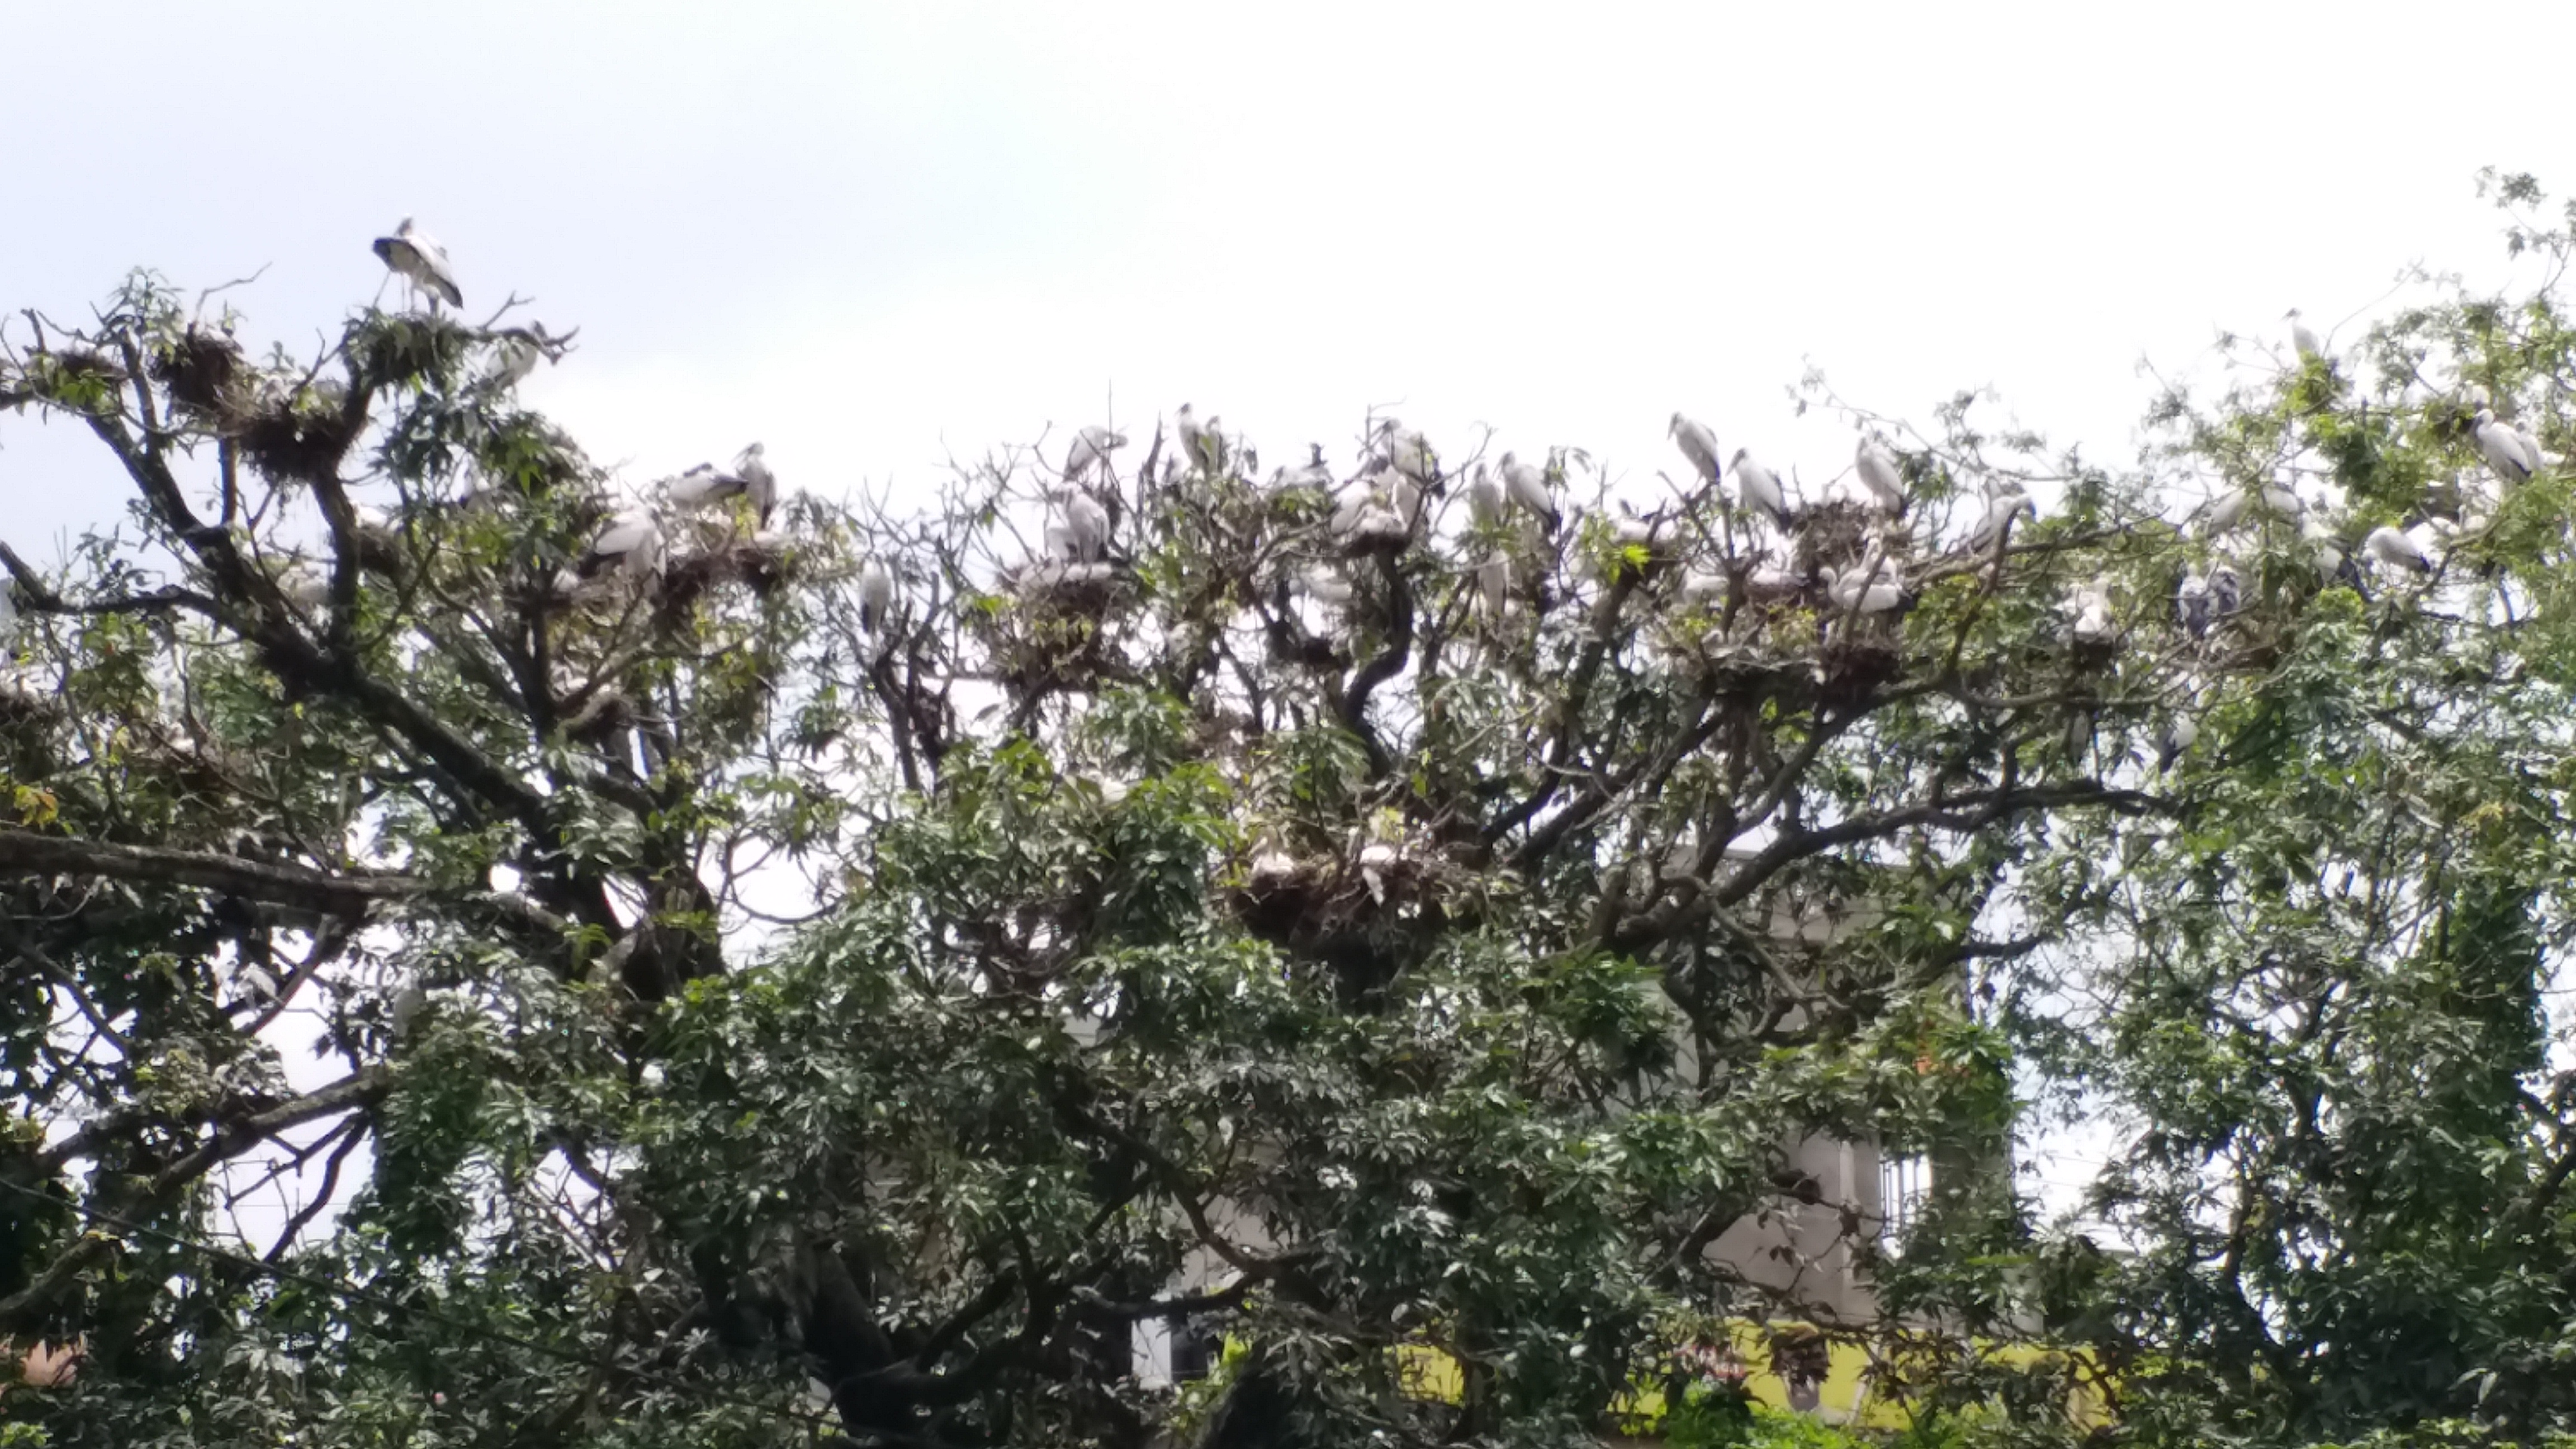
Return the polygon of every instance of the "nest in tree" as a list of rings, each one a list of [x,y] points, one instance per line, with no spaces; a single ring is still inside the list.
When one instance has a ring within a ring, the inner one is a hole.
[[[99,350],[83,347],[50,351],[56,374],[65,381],[95,380],[111,385],[121,384],[130,380],[130,374],[124,366]]]
[[[1820,651],[1816,664],[1817,700],[1820,707],[1839,711],[1857,708],[1901,674],[1902,656],[1893,639],[1838,637],[1827,642]]]
[[[1813,672],[1803,660],[1776,655],[1747,642],[1709,640],[1701,651],[1711,674],[1713,693],[1719,698],[1753,703],[1766,697],[1795,698],[1804,694]]]
[[[240,447],[254,468],[269,479],[280,482],[327,483],[337,478],[339,465],[356,438],[359,420],[351,418],[336,391],[315,389],[271,399],[253,411],[236,436]]]
[[[358,375],[378,385],[418,383],[459,370],[472,344],[473,334],[463,325],[443,316],[378,314],[361,324],[349,341],[349,352]]]
[[[243,408],[241,393],[243,354],[238,344],[228,337],[191,327],[174,346],[154,356],[149,370],[175,402],[222,427],[232,421]]]
[[[1365,868],[1335,854],[1295,859],[1290,870],[1257,872],[1229,894],[1229,905],[1244,929],[1294,959],[1318,962],[1330,969],[1345,1001],[1366,1000],[1427,954],[1453,922],[1453,904],[1465,896],[1471,879],[1447,858],[1419,847],[1398,852]]]
[[[1874,515],[1869,506],[1847,500],[1822,503],[1805,510],[1798,524],[1794,566],[1803,577],[1813,578],[1828,570],[1846,570],[1857,566],[1867,551]]]

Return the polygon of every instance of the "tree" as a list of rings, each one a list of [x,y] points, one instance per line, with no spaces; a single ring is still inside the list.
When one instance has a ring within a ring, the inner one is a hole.
[[[2338,577],[2262,485],[2293,481],[2351,556],[2364,527],[2480,492],[2471,381],[2499,414],[2556,438],[2568,360],[2551,277],[2514,308],[2463,296],[2397,318],[2349,358],[2286,360],[2208,410],[2162,401],[2156,451],[2123,474],[1984,427],[1973,397],[1921,433],[1807,392],[1885,443],[1906,507],[1814,498],[1785,524],[1708,477],[1632,519],[1580,449],[1510,481],[1561,502],[1562,527],[1486,506],[1485,458],[1373,419],[1353,478],[1258,470],[1248,445],[1192,420],[1123,472],[1105,438],[1065,480],[1052,445],[964,466],[927,508],[662,504],[650,539],[574,442],[516,401],[517,378],[569,341],[517,320],[361,309],[321,358],[250,357],[236,317],[137,276],[90,327],[12,331],[0,400],[91,431],[134,490],[133,526],[44,571],[9,552],[25,674],[0,707],[15,825],[0,829],[12,1136],[0,1163],[0,1336],[83,1341],[80,1378],[24,1400],[65,1441],[764,1443],[809,1430],[882,1444],[1580,1443],[1707,1318],[1798,1314],[1708,1255],[1725,1229],[1780,1196],[1784,1146],[1814,1131],[1989,1163],[2025,1066],[2137,1118],[2136,1150],[2102,1188],[2133,1252],[2040,1235],[2001,1178],[1948,1197],[1879,1276],[1891,1322],[1824,1326],[1937,1349],[1907,1324],[2082,1347],[2135,1438],[2228,1430],[2276,1439],[2451,1412],[2530,1431],[2566,1413],[2571,1139],[2541,1014],[2558,906],[2566,481],[2548,467],[2446,531],[2435,578]],[[227,1256],[215,1168],[285,1152],[324,1162],[337,1218]],[[2070,1435],[2065,1378],[1930,1353],[1915,1392],[2021,1432]],[[1145,1321],[1229,1341],[1208,1386],[1140,1387],[1129,1343]],[[2175,586],[2227,561],[2242,603],[2187,625]],[[273,1023],[309,1011],[329,1079],[287,1069]],[[2235,530],[2169,521],[2201,480],[2246,506]],[[2155,745],[2190,720],[2200,737],[2162,772]]]

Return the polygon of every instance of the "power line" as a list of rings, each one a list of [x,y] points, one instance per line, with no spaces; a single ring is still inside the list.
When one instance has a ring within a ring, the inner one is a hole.
[[[598,1366],[587,1355],[410,1304],[346,1282],[320,1278],[197,1240],[149,1227],[0,1178],[0,1188],[51,1208],[66,1208],[91,1222],[123,1233],[150,1239],[266,1277],[307,1287],[347,1300],[372,1305],[392,1314],[409,1314],[472,1338],[513,1347],[584,1367]],[[778,1419],[837,1434],[838,1422],[820,1414],[782,1409],[708,1385],[677,1379],[647,1368],[627,1369],[632,1376],[658,1388],[728,1406],[748,1409]],[[354,1319],[342,1315],[340,1322],[359,1327]]]

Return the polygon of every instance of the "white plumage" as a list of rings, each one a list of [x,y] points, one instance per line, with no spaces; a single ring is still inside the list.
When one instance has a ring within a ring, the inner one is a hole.
[[[1865,614],[1879,613],[1896,608],[1903,600],[1902,582],[1883,566],[1875,569],[1865,566],[1830,574],[1826,596],[1837,609]]]
[[[2178,712],[2168,718],[2159,735],[2157,768],[2160,773],[2169,771],[2176,762],[2196,741],[2199,731],[2196,721],[2188,714]]]
[[[1469,488],[1470,515],[1475,525],[1480,528],[1491,528],[1501,521],[1504,506],[1502,492],[1484,463],[1478,462],[1474,468]]]
[[[1078,482],[1089,476],[1095,469],[1105,466],[1110,453],[1126,445],[1126,436],[1094,424],[1078,431],[1069,447],[1063,475],[1070,482]]]
[[[1527,511],[1539,520],[1550,536],[1561,527],[1561,515],[1541,469],[1518,461],[1513,453],[1505,452],[1498,465],[1506,495],[1513,504]]]
[[[755,441],[736,458],[736,472],[743,481],[745,493],[753,503],[760,520],[765,523],[774,509],[777,489],[775,476],[765,459],[765,446]]]
[[[1990,496],[1985,511],[1964,541],[1969,552],[1982,554],[1990,550],[2003,537],[2017,515],[2037,516],[2034,502],[2017,487],[2009,487]]]
[[[2364,549],[2381,564],[2422,573],[2433,573],[2435,568],[2432,561],[2412,538],[2396,527],[2383,525],[2373,530],[2364,540]]]
[[[1767,512],[1784,529],[1789,522],[1786,496],[1776,476],[1769,469],[1753,458],[1748,449],[1739,448],[1731,462],[1743,504]]]
[[[1074,556],[1081,561],[1096,561],[1105,554],[1110,534],[1110,522],[1105,507],[1087,494],[1076,492],[1069,497],[1065,509],[1065,525]]]
[[[405,217],[392,236],[379,238],[373,244],[373,250],[392,271],[452,306],[462,307],[461,292],[454,281],[445,249]]]
[[[2196,639],[2206,637],[2212,622],[2212,606],[2208,579],[2196,572],[2186,574],[2177,591],[2177,613],[2186,632]]]
[[[1856,454],[1856,466],[1861,480],[1884,511],[1892,515],[1903,513],[1906,498],[1902,477],[1893,455],[1875,439],[1865,438],[1859,442]]]
[[[578,573],[585,578],[615,566],[635,575],[649,574],[659,567],[663,550],[663,536],[657,517],[648,509],[631,509],[616,516],[597,535],[578,566]]]
[[[1185,403],[1179,407],[1175,416],[1175,427],[1189,465],[1193,467],[1212,466],[1213,459],[1208,447],[1211,431],[1196,418],[1191,404]]]
[[[676,478],[667,480],[664,485],[665,496],[676,506],[690,508],[703,507],[744,492],[748,484],[740,475],[717,469],[713,464],[703,462],[686,470]]]
[[[2524,439],[2517,429],[2499,421],[2489,409],[2481,408],[2474,417],[2473,434],[2481,455],[2489,467],[2509,486],[2525,482],[2538,469],[2539,459],[2536,445],[2526,452]]]
[[[1672,417],[1668,431],[1704,483],[1713,485],[1718,482],[1722,472],[1718,441],[1713,430],[1677,411]]]
[[[871,635],[880,634],[891,614],[894,601],[894,579],[881,560],[871,558],[863,568],[858,584],[861,628]]]
[[[2304,322],[2298,309],[2293,308],[2287,313],[2285,319],[2291,323],[2292,340],[2297,353],[2303,358],[2321,358],[2325,355],[2323,346],[2316,334]]]

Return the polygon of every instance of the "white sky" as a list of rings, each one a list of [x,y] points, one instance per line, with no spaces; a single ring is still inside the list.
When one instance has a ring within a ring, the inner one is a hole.
[[[1633,472],[1675,465],[1661,425],[1678,406],[1817,484],[1849,460],[1845,435],[1791,427],[1785,390],[1811,358],[1854,400],[1918,417],[1958,387],[1996,384],[2022,419],[2121,459],[2147,392],[2135,362],[2190,365],[2220,327],[2275,332],[2292,304],[2323,327],[2379,297],[2405,262],[2492,272],[2500,219],[2471,195],[2484,163],[2576,186],[2576,152],[2547,86],[2500,83],[2492,58],[2576,50],[2576,5],[2494,3],[2458,20],[2362,5],[1910,6],[1338,7],[840,6],[23,6],[8,15],[12,111],[57,139],[12,151],[10,220],[0,226],[0,302],[77,316],[138,262],[194,287],[270,268],[239,300],[258,335],[311,339],[380,284],[368,242],[408,212],[448,245],[475,317],[515,289],[583,349],[530,393],[640,480],[761,438],[790,488],[922,487],[946,456],[1099,419],[1113,390],[1140,448],[1152,414],[1190,400],[1286,461],[1313,438],[1344,454],[1365,405],[1386,402],[1455,447],[1478,421],[1506,427],[1499,446],[1583,443]],[[31,555],[124,501],[79,443],[0,417],[0,530]]]
[[[2294,304],[2323,330],[2381,297],[2406,263],[2495,275],[2501,219],[2472,195],[2481,164],[2576,188],[2563,99],[2523,58],[2576,53],[2576,5],[2498,0],[2471,10],[2241,3],[2128,5],[1200,6],[20,5],[1,13],[14,132],[0,245],[0,303],[76,319],[138,263],[194,288],[269,269],[239,294],[254,336],[311,343],[382,282],[368,243],[408,213],[447,244],[474,318],[515,290],[581,350],[526,391],[637,482],[760,439],[789,488],[925,487],[946,457],[1114,416],[1142,445],[1154,415],[1187,400],[1291,463],[1311,438],[1345,458],[1364,407],[1387,403],[1452,447],[1492,421],[1505,448],[1580,443],[1633,476],[1676,466],[1663,421],[1679,407],[1815,487],[1849,461],[1848,435],[1792,417],[1785,390],[1812,360],[1855,402],[1919,418],[1960,387],[1996,385],[2021,419],[2118,461],[2148,394],[2138,359],[2189,369],[2221,328],[2277,335]],[[0,537],[49,562],[69,532],[116,517],[126,497],[87,439],[0,414]]]

